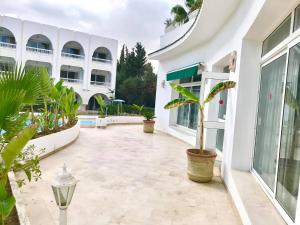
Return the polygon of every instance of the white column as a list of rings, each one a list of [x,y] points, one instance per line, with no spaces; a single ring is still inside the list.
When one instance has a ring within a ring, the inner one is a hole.
[[[228,123],[226,129],[227,137],[229,141],[226,149],[232,149],[232,154],[229,160],[231,159],[231,167],[234,169],[249,171],[251,169],[255,135],[255,127],[256,115],[257,101],[259,89],[260,65],[261,49],[261,45],[255,41],[249,40],[243,40],[240,53],[238,51],[237,66],[237,71],[231,78],[237,81],[237,85],[235,93],[230,92],[234,94],[232,100],[234,102],[229,102],[228,105],[234,106],[230,109],[227,107],[226,119]]]

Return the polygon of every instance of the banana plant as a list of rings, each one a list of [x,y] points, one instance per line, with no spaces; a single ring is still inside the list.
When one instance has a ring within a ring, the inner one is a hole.
[[[66,87],[64,96],[62,98],[62,112],[63,124],[65,115],[67,117],[68,125],[71,125],[75,123],[76,121],[77,113],[79,106],[80,108],[80,103],[77,103],[76,100],[75,93],[73,89],[74,88],[67,88]]]
[[[95,96],[95,98],[99,106],[98,113],[99,111],[99,117],[103,118],[104,116],[105,118],[105,112],[104,110],[106,106],[105,107],[105,102],[103,98],[101,97],[103,96],[97,95],[99,96]]]
[[[138,112],[140,116],[144,108],[144,105],[138,106],[140,105],[135,104],[131,105],[135,108],[134,109],[138,111]]]
[[[165,109],[169,109],[177,107],[186,106],[184,105],[194,104],[198,105],[199,110],[200,114],[200,142],[199,140],[200,146],[200,154],[203,154],[204,148],[204,113],[205,105],[211,101],[216,95],[222,91],[230,89],[235,87],[236,83],[233,81],[224,81],[226,82],[221,82],[214,86],[209,93],[205,100],[201,102],[201,99],[196,96],[190,91],[188,89],[177,84],[172,83],[171,86],[174,90],[183,96],[182,98],[178,98],[171,101],[164,106]]]
[[[49,127],[50,123],[49,119],[50,113],[48,110],[48,106],[50,101],[49,95],[50,95],[53,84],[52,85],[52,80],[49,75],[47,70],[45,67],[41,67],[37,69],[38,73],[38,79],[39,77],[38,84],[40,88],[39,97],[43,106],[42,115],[43,119],[43,123],[44,133],[46,133],[46,135],[49,131]]]
[[[50,94],[50,97],[52,101],[52,103],[51,101],[54,117],[54,129],[57,130],[59,129],[59,119],[62,118],[62,111],[63,97],[65,96],[66,92],[66,88],[67,87],[63,86],[63,82],[62,80],[58,82],[52,87]]]

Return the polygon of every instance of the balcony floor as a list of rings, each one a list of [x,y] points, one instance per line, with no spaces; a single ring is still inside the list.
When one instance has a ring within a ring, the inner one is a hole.
[[[210,184],[200,184],[189,181],[186,175],[186,160],[185,149],[190,147],[189,145],[161,132],[157,132],[153,135],[143,133],[141,125],[123,126],[111,126],[104,130],[93,128],[82,128],[79,138],[72,145],[57,153],[41,161],[42,180],[28,184],[22,188],[22,195],[25,201],[28,214],[32,225],[49,225],[58,224],[58,210],[55,204],[50,184],[52,180],[65,161],[71,170],[74,176],[80,180],[75,191],[74,197],[68,211],[69,219],[69,224],[74,225],[201,225],[240,225],[241,221],[230,196],[221,181],[220,177],[216,176]],[[17,174],[18,178],[24,175]]]

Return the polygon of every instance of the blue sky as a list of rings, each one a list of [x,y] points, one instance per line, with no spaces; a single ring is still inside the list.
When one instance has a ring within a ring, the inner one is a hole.
[[[120,47],[125,42],[130,48],[138,41],[142,42],[146,47],[147,51],[150,52],[159,48],[159,37],[163,32],[165,19],[170,17],[170,11],[171,7],[178,3],[182,3],[182,0],[1,0],[0,14],[8,15],[25,19],[39,22],[95,34],[118,39]]]

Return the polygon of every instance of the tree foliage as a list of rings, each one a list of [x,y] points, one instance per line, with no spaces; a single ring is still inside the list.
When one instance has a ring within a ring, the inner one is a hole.
[[[185,23],[189,21],[189,14],[190,14],[201,7],[203,3],[203,0],[185,0],[185,6],[183,6],[179,4],[176,5],[171,9],[171,13],[173,17],[172,19],[167,19],[165,23],[166,27],[167,27],[173,24],[180,24]]]
[[[156,74],[154,74],[152,66],[150,62],[147,62],[146,52],[145,49],[141,43],[137,43],[134,48],[130,52],[125,45],[123,45],[117,67],[116,97],[125,100],[127,104],[131,104],[144,105],[150,107],[155,107],[156,81]]]

